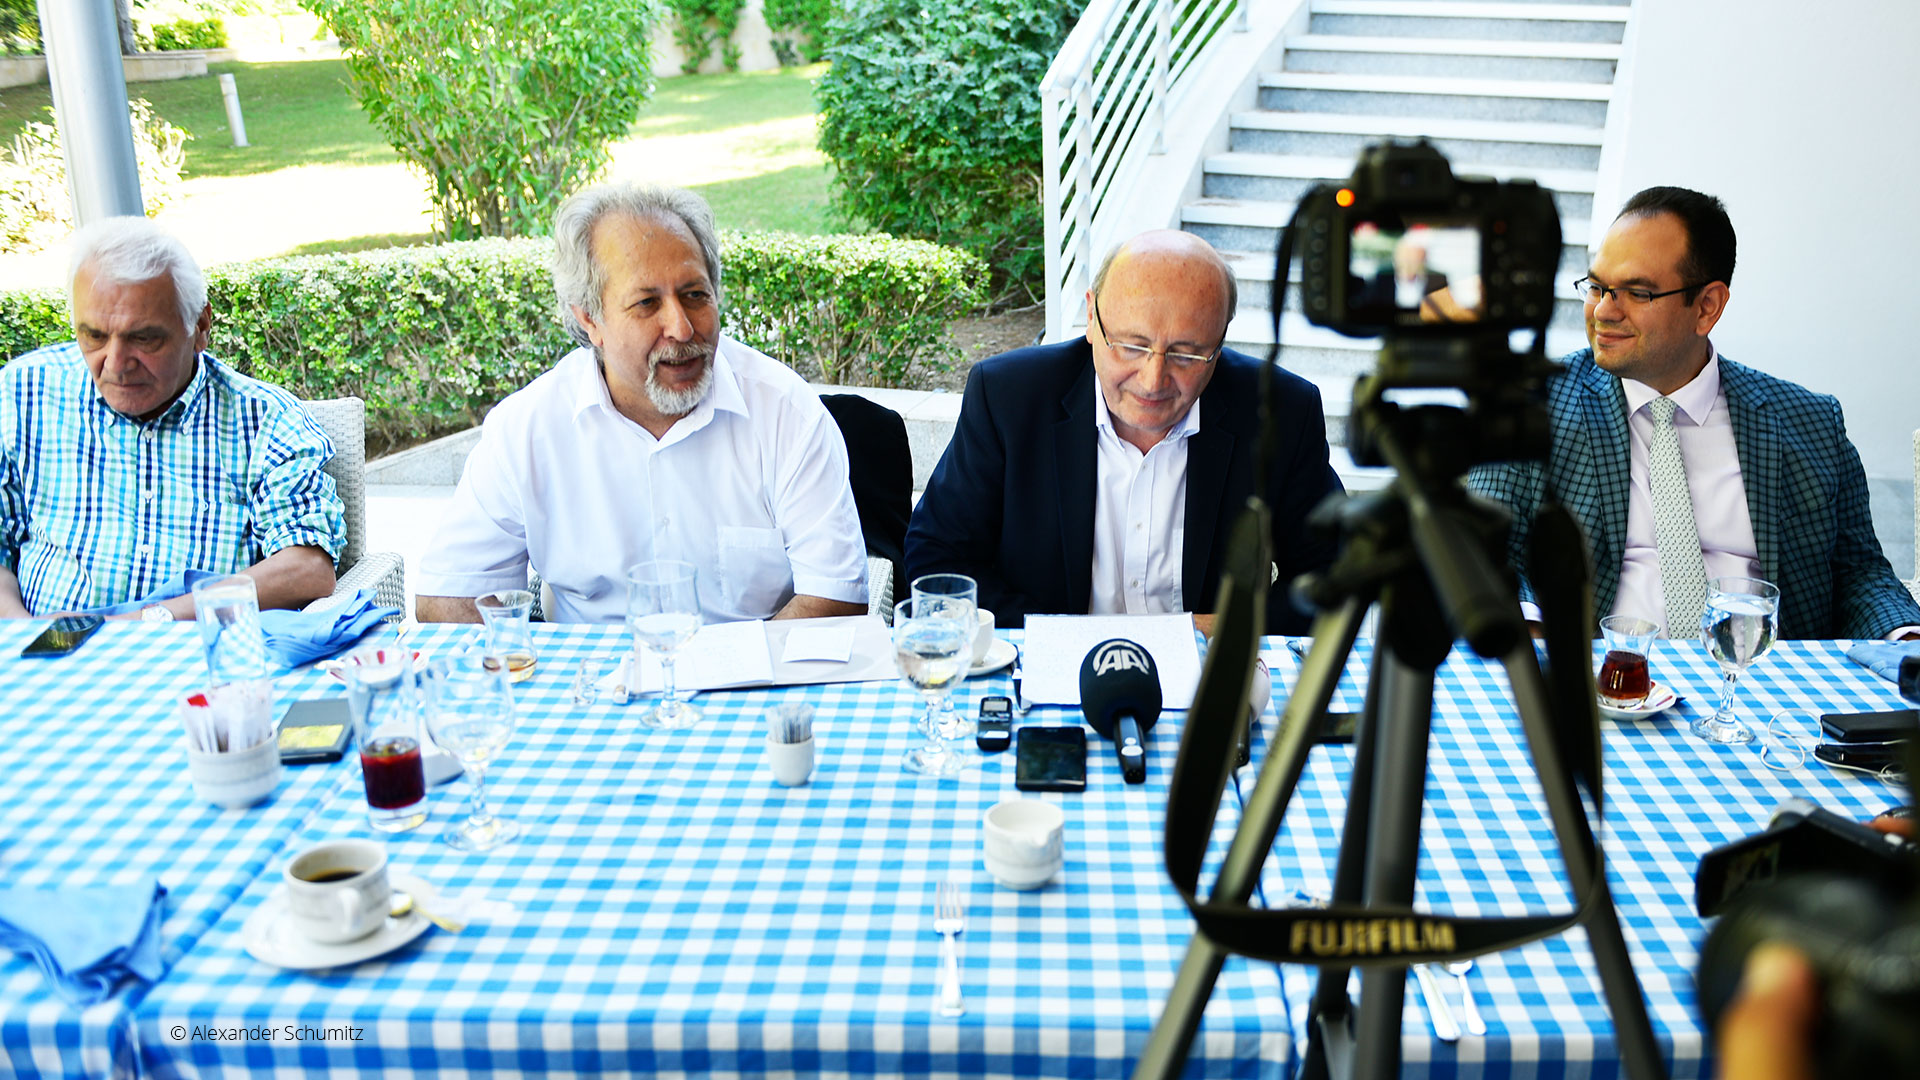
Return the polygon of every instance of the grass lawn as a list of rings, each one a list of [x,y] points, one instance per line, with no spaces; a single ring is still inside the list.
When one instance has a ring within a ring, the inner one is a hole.
[[[158,114],[194,135],[186,150],[186,179],[179,201],[163,215],[208,262],[419,243],[430,239],[424,179],[407,168],[354,102],[344,61],[328,60],[211,64],[209,77],[129,85],[129,94],[147,99]],[[825,65],[771,72],[663,78],[626,139],[614,144],[611,174],[691,187],[708,197],[723,229],[835,232],[828,216],[828,161],[816,150],[812,87]],[[31,119],[45,119],[47,86],[0,90],[0,146]],[[235,75],[250,143],[244,150],[232,147],[217,78],[221,72]]]

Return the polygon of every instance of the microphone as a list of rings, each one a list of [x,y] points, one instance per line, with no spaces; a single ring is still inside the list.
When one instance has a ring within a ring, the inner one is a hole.
[[[1081,707],[1089,724],[1102,736],[1114,742],[1124,781],[1130,784],[1144,783],[1146,775],[1143,734],[1155,724],[1162,708],[1162,694],[1153,660],[1144,647],[1130,640],[1115,638],[1096,644],[1083,662],[1080,674]]]

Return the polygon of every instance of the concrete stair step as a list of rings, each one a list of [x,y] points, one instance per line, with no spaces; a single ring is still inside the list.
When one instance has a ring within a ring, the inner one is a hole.
[[[1236,152],[1209,155],[1204,162],[1205,171],[1214,174],[1314,181],[1347,179],[1352,174],[1354,162],[1351,158],[1302,156]],[[1454,169],[1457,175],[1480,175],[1503,181],[1530,180],[1554,192],[1593,194],[1597,176],[1590,170],[1545,169],[1522,166],[1488,166],[1476,173],[1456,163]]]
[[[1308,33],[1327,36],[1578,42],[1619,44],[1624,37],[1626,5],[1525,3],[1507,4],[1452,3],[1424,0],[1398,3],[1394,0],[1317,0],[1308,21]]]
[[[1416,76],[1295,73],[1282,71],[1261,74],[1259,81],[1262,88],[1383,93],[1388,94],[1426,94],[1442,96],[1566,100],[1608,102],[1612,96],[1612,86],[1574,82],[1468,78],[1441,78]]]
[[[1284,66],[1287,71],[1303,73],[1372,74],[1611,84],[1615,75],[1620,45],[1600,42],[1528,42],[1307,35],[1287,41]]]
[[[1219,251],[1272,252],[1278,243],[1278,231],[1290,221],[1296,205],[1290,200],[1278,201],[1205,197],[1185,203],[1181,210],[1181,228],[1204,238]],[[1591,195],[1556,193],[1555,200],[1561,214],[1563,246],[1559,272],[1577,277],[1586,268],[1591,216]],[[1569,202],[1585,207],[1571,212]]]
[[[1420,118],[1581,126],[1597,130],[1604,128],[1612,89],[1608,84],[1519,80],[1448,78],[1370,74],[1333,74],[1276,72],[1261,75],[1256,99],[1260,109],[1300,114],[1343,114],[1373,117]]]
[[[1494,120],[1457,120],[1433,117],[1362,116],[1253,110],[1231,114],[1228,149],[1238,152],[1324,157],[1354,161],[1367,146],[1389,139],[1405,141],[1426,137],[1463,173],[1484,173],[1499,166],[1597,171],[1603,130],[1571,124],[1517,123]]]

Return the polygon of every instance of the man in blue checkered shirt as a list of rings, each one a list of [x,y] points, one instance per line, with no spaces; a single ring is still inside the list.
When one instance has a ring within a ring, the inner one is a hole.
[[[1589,348],[1571,355],[1549,389],[1553,445],[1548,460],[1481,466],[1468,477],[1470,486],[1507,504],[1515,516],[1508,557],[1521,578],[1522,601],[1529,601],[1530,526],[1541,502],[1554,497],[1581,519],[1593,561],[1595,614],[1633,615],[1666,625],[1668,636],[1693,637],[1698,631],[1698,593],[1686,604],[1688,583],[1722,576],[1764,579],[1779,587],[1780,638],[1908,638],[1920,635],[1920,608],[1893,572],[1873,531],[1864,472],[1836,401],[1720,355],[1708,336],[1728,305],[1737,243],[1725,207],[1713,196],[1677,187],[1654,187],[1633,196],[1610,227],[1577,290],[1583,298]]]
[[[323,467],[334,451],[325,433],[288,392],[245,377],[205,352],[211,323],[204,276],[184,245],[143,218],[115,218],[89,225],[74,235],[70,299],[76,341],[37,350],[0,367],[0,617],[27,617],[126,604],[164,591],[190,569],[252,576],[262,608],[295,608],[331,592],[346,533],[342,505]],[[193,617],[191,595],[147,604],[137,615],[150,621]]]

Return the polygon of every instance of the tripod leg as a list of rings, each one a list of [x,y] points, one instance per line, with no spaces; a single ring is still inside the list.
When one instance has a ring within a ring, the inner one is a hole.
[[[1412,667],[1390,649],[1375,653],[1375,664],[1386,666],[1380,684],[1379,717],[1374,734],[1377,739],[1370,831],[1367,841],[1364,901],[1371,908],[1408,908],[1413,900],[1433,695],[1433,669]],[[1369,967],[1362,969],[1353,1075],[1362,1080],[1391,1080],[1400,1070],[1406,968]]]
[[[1615,1035],[1625,1075],[1642,1080],[1666,1075],[1639,981],[1632,967],[1604,873],[1573,838],[1590,836],[1590,829],[1550,718],[1548,690],[1531,643],[1523,643],[1503,659],[1572,887],[1578,892],[1589,880],[1598,892],[1592,913],[1584,922],[1614,1025]]]

